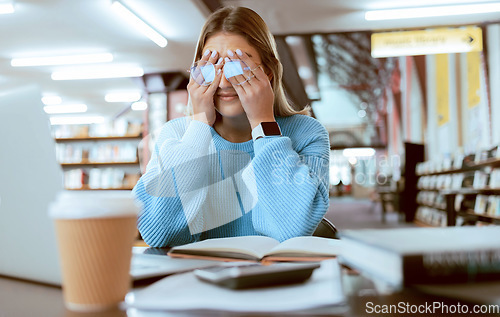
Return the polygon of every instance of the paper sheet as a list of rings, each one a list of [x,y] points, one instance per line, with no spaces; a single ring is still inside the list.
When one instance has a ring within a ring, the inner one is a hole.
[[[292,311],[341,304],[345,301],[341,285],[341,274],[337,260],[322,261],[321,267],[315,270],[310,280],[304,283],[295,285],[243,290],[232,290],[199,281],[192,272],[167,277],[142,290],[130,292],[126,298],[126,303],[129,308],[152,310],[166,310],[170,311],[181,310],[198,310],[202,309],[239,312],[279,312]]]

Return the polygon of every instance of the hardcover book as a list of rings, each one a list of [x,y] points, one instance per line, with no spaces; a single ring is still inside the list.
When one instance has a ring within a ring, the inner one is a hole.
[[[375,229],[363,230],[349,230],[341,232],[343,247],[338,261],[357,270],[371,278],[375,279],[397,288],[407,285],[418,284],[460,283],[484,280],[500,279],[500,226],[485,226],[482,227],[409,228],[379,230]]]
[[[235,237],[211,239],[175,247],[170,250],[168,255],[172,257],[185,258],[193,258],[229,261],[262,261],[266,262],[291,261],[318,261],[336,257],[340,251],[341,241],[336,239],[331,239],[318,237],[306,236],[292,238],[281,243],[273,238],[262,236],[243,236],[241,237]]]
[[[476,197],[474,209],[474,212],[478,214],[485,214],[486,210],[487,210],[488,196],[484,195],[477,195]]]

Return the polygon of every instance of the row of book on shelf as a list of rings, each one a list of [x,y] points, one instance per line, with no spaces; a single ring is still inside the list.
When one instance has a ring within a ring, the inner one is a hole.
[[[64,172],[64,184],[66,189],[82,189],[86,188],[93,189],[130,189],[134,187],[140,177],[140,173],[126,173],[123,169],[113,168],[93,168],[91,169],[72,169]]]
[[[474,205],[472,209],[456,215],[455,218],[455,226],[470,225],[492,225],[492,221],[496,223],[495,219],[500,220],[500,196],[492,196],[480,195],[473,200],[465,200]],[[422,205],[418,207],[415,217],[415,219],[431,226],[440,227],[444,227],[448,225],[448,216],[446,211],[440,208]],[[483,218],[477,219],[473,217],[469,218],[475,215],[485,216],[489,218]]]
[[[480,170],[468,172],[439,175],[428,175],[419,177],[417,185],[418,189],[446,189],[455,190],[463,188],[472,188],[476,189],[491,188],[500,188],[500,168],[494,168],[490,173]]]
[[[455,202],[455,209],[464,210],[475,213],[475,214],[498,218],[500,219],[500,196],[492,195],[484,195],[478,194],[471,198],[465,199],[465,195],[457,195]]]
[[[500,159],[500,154],[499,145],[496,145],[489,148],[465,155],[460,153],[452,157],[448,157],[436,159],[418,163],[416,166],[416,171],[417,175],[423,175],[431,173],[441,172],[450,170],[466,168],[472,165],[477,164],[492,159]]]
[[[446,227],[448,223],[447,216],[446,212],[444,210],[432,207],[426,206],[419,206],[416,212],[415,219],[421,222],[434,227]],[[457,216],[456,221],[456,225],[459,226],[463,225],[464,221],[463,217]]]
[[[105,142],[100,142],[98,143],[80,143],[74,144],[60,143],[56,144],[56,155],[59,163],[72,163],[95,162],[97,163],[102,162],[137,162],[137,144],[128,142],[120,142],[120,144]]]
[[[454,209],[456,212],[465,211],[471,213],[493,217],[500,218],[500,196],[496,195],[468,194],[457,194],[454,203]],[[417,203],[424,206],[442,210],[446,210],[446,205],[445,196],[438,192],[434,191],[420,191],[417,195]]]
[[[97,137],[120,136],[140,136],[142,132],[142,121],[134,121],[124,118],[120,118],[115,120],[100,124],[80,125],[57,125],[52,127],[53,134],[55,138],[74,138]]]

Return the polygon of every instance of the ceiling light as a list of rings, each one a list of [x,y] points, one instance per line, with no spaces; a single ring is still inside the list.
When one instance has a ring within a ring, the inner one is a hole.
[[[105,117],[101,116],[79,116],[69,117],[64,116],[66,117],[52,117],[51,116],[50,121],[52,125],[61,125],[92,124],[96,124],[103,123],[106,121]]]
[[[72,113],[83,113],[87,111],[87,105],[83,104],[68,104],[66,105],[49,105],[44,107],[44,111],[48,114],[53,114]]]
[[[109,93],[105,95],[105,101],[110,102],[133,102],[137,101],[142,98],[141,97],[141,93],[139,92],[120,92],[116,93]]]
[[[14,7],[13,3],[0,3],[0,14],[7,14],[14,13]]]
[[[135,102],[131,105],[131,109],[134,111],[141,111],[146,110],[148,106],[146,102],[142,101],[138,101],[140,102]]]
[[[44,96],[41,98],[43,103],[46,105],[56,105],[61,103],[62,102],[62,98],[59,96],[51,95],[53,96]]]
[[[347,148],[343,150],[343,155],[346,157],[370,157],[375,155],[375,150],[372,148]]]
[[[140,18],[118,1],[114,1],[112,4],[112,8],[123,18],[136,29],[140,31],[159,46],[164,48],[168,43],[167,39],[154,29],[142,20]]]
[[[469,4],[444,6],[421,7],[415,8],[379,10],[369,11],[365,12],[365,20],[373,21],[374,20],[388,20],[399,19],[420,18],[429,17],[448,16],[474,14],[500,12],[500,3]]]
[[[63,56],[54,56],[42,57],[20,58],[13,58],[11,61],[11,65],[15,67],[28,66],[35,66],[58,65],[85,64],[92,63],[100,63],[109,62],[113,61],[113,55],[110,53],[104,53],[100,54],[73,55]]]
[[[119,68],[116,67],[112,68],[104,68],[96,68],[90,69],[88,68],[68,69],[64,71],[57,71],[52,73],[51,78],[54,80],[67,80],[90,79],[115,78],[132,77],[139,77],[145,74],[144,73],[143,69],[139,67]]]
[[[300,66],[298,69],[298,73],[300,78],[303,79],[308,79],[312,78],[312,71],[310,67],[304,66]]]
[[[364,110],[359,110],[358,113],[357,113],[360,118],[364,118],[366,115],[366,111]]]

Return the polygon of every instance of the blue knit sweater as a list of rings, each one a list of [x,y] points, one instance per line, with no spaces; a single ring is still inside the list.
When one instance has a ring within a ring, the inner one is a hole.
[[[327,210],[329,201],[328,195],[329,173],[329,137],[324,127],[314,118],[301,115],[275,118],[284,136],[266,137],[241,143],[232,143],[224,139],[211,127],[201,122],[182,117],[166,123],[156,141],[155,149],[145,173],[138,182],[133,191],[144,207],[138,222],[139,231],[147,244],[156,247],[181,245],[210,238],[253,235],[266,235],[282,241],[293,237],[312,234]]]

